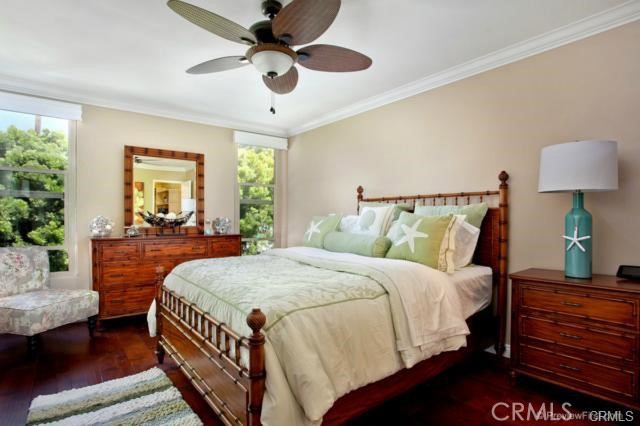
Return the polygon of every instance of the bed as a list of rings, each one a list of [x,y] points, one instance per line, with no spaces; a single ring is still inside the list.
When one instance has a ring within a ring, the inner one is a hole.
[[[362,202],[429,204],[468,204],[477,199],[493,204],[483,221],[473,266],[457,272],[443,285],[441,273],[384,259],[365,259],[361,256],[331,253],[309,248],[276,250],[250,260],[196,261],[175,269],[169,277],[158,267],[155,317],[158,338],[157,355],[160,363],[168,353],[224,424],[235,425],[286,424],[340,424],[440,373],[478,351],[493,345],[498,355],[504,351],[506,290],[507,286],[508,174],[502,171],[498,190],[438,194],[366,198],[362,186],[357,189],[358,210]],[[414,311],[429,312],[433,321],[448,325],[435,333],[413,321],[411,309],[399,310],[408,289],[426,297],[415,297]],[[273,294],[264,293],[263,282],[266,276],[278,274],[279,278]],[[227,288],[217,286],[215,295],[206,284],[222,276],[230,277]],[[277,295],[280,290],[299,295],[295,306],[289,306]],[[262,309],[241,304],[246,300],[264,300]],[[344,324],[344,330],[326,331],[324,324]],[[339,345],[350,348],[340,358],[335,355]],[[238,306],[225,302],[235,292],[243,292],[235,295]],[[245,279],[233,278],[235,270],[241,271]],[[421,290],[416,286],[427,280],[430,284]],[[315,288],[321,289],[305,299],[305,295]],[[340,282],[348,279],[348,287]],[[296,282],[296,276],[306,277]]]

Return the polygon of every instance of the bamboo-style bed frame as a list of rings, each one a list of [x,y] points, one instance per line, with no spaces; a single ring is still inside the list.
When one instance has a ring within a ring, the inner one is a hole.
[[[159,363],[163,362],[165,354],[169,354],[224,424],[259,426],[266,377],[264,344],[266,338],[261,331],[267,319],[258,307],[247,316],[247,323],[253,333],[247,337],[241,335],[185,299],[163,287],[165,272],[162,267],[157,267],[156,313],[158,341],[156,353]],[[466,347],[456,351],[446,352],[423,361],[408,369],[403,369],[386,378],[353,391],[339,398],[323,418],[323,425],[341,424],[435,376],[466,359],[472,354],[494,345],[497,354],[503,354],[506,325],[506,314],[508,235],[508,174],[502,170],[499,176],[500,184],[498,190],[421,195],[365,198],[362,186],[357,188],[358,211],[362,202],[411,203],[415,205],[462,205],[498,197],[498,207],[490,207],[483,223],[473,263],[492,267],[494,296],[490,306],[468,318],[467,322],[471,331]],[[240,360],[241,347],[249,353],[248,367],[242,367]]]

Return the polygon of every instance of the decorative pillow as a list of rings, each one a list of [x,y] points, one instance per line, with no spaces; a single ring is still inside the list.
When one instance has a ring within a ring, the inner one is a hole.
[[[438,269],[443,272],[447,272],[449,274],[453,274],[455,271],[455,254],[458,250],[457,243],[457,234],[461,226],[466,223],[465,221],[466,215],[454,215],[446,231],[442,241],[439,253],[438,265]]]
[[[335,252],[351,253],[364,256],[375,257],[384,257],[391,246],[391,240],[384,236],[379,236],[356,234],[335,231],[327,234],[324,240],[324,249]]]
[[[352,233],[371,235],[379,236],[384,235],[392,217],[394,205],[386,205],[388,206],[376,207],[372,207],[366,206],[361,209],[359,219],[356,226],[352,229]]]
[[[357,225],[359,218],[359,216],[355,215],[348,215],[342,217],[340,222],[339,229],[340,232],[344,232],[349,233],[353,232],[353,231]]]
[[[364,207],[376,207],[393,206],[393,212],[391,220],[394,221],[398,220],[400,215],[403,211],[407,212],[411,212],[413,210],[413,206],[410,204],[391,204],[383,202],[362,202],[360,205],[361,209]]]
[[[454,215],[425,217],[414,214],[402,212],[398,221],[398,226],[395,231],[390,237],[393,244],[387,253],[386,258],[402,259],[417,262],[433,268],[437,270],[440,253],[441,244],[447,230],[451,224]]]
[[[49,262],[47,250],[41,247],[34,247],[18,248],[6,247],[0,249],[0,297],[3,297],[48,288],[49,272]]]
[[[416,206],[414,213],[423,216],[440,216],[449,214],[466,215],[466,221],[479,229],[488,210],[488,205],[485,203],[477,203],[462,206],[452,205],[426,206]]]
[[[464,222],[457,231],[455,237],[455,249],[453,258],[455,269],[460,269],[469,265],[472,261],[480,233],[480,229],[466,222]]]
[[[330,232],[335,231],[339,224],[342,216],[340,215],[332,214],[327,216],[314,216],[307,230],[304,235],[304,246],[319,248],[323,248],[324,236]]]
[[[392,221],[389,227],[387,234],[386,233],[387,238],[391,239],[395,234],[397,231],[399,227],[399,221],[397,220],[393,220],[395,221]]]

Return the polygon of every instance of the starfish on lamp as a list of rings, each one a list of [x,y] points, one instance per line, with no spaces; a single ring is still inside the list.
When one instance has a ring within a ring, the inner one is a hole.
[[[574,245],[580,250],[583,252],[586,252],[586,250],[582,244],[579,242],[586,240],[591,239],[591,236],[587,235],[587,236],[578,237],[578,226],[575,226],[573,236],[569,236],[563,235],[563,239],[570,241],[570,243],[566,250],[567,251],[569,251]]]

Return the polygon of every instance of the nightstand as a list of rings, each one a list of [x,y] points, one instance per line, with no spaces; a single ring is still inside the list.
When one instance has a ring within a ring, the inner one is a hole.
[[[511,275],[512,292],[511,360],[513,373],[529,376],[640,410],[640,399],[638,390],[640,315],[640,283],[603,275],[595,275],[590,279],[567,279],[562,271],[529,269]]]

